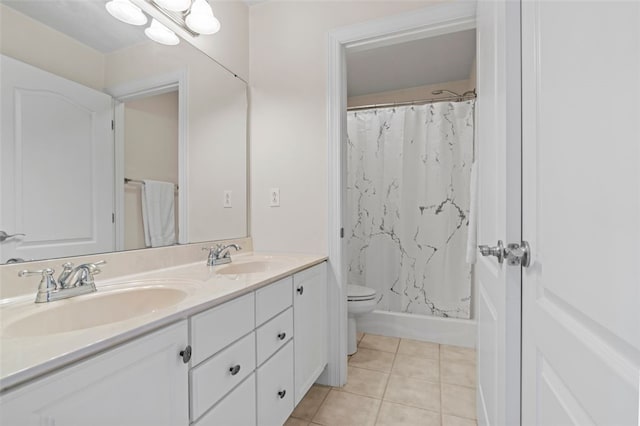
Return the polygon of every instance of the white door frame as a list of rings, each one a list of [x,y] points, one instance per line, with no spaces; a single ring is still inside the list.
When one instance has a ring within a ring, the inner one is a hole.
[[[344,239],[340,237],[340,231],[343,226],[346,206],[344,184],[346,180],[346,156],[344,152],[346,135],[347,82],[345,51],[364,50],[475,28],[476,1],[457,1],[438,4],[419,10],[336,29],[330,32],[328,38],[328,92],[327,96],[328,132],[328,202],[328,256],[329,260],[328,285],[329,327],[328,331],[329,345],[328,367],[321,381],[334,386],[345,385],[347,377],[347,314],[346,291],[346,263],[344,254]]]
[[[115,99],[114,111],[115,133],[115,217],[116,251],[124,249],[124,171],[124,106],[125,102],[166,93],[178,90],[178,230],[178,244],[187,244],[189,235],[187,210],[188,196],[188,187],[187,183],[188,167],[188,89],[187,69],[174,72],[133,81],[106,89],[107,93]]]

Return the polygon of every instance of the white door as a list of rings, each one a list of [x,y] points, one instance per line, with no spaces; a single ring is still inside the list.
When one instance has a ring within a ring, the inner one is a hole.
[[[522,420],[523,425],[638,425],[638,382],[640,375],[640,3],[636,1],[565,2],[523,1],[523,235],[533,248],[533,264],[523,271]]]
[[[112,220],[114,197],[114,160],[112,127],[112,99],[106,94],[62,78],[6,56],[0,56],[1,71],[0,198],[0,229],[10,234],[23,232],[27,236],[8,239],[0,243],[0,264],[11,258],[38,259],[112,251],[114,247],[114,227]]]
[[[477,128],[476,157],[479,167],[478,243],[494,247],[499,239],[506,243],[520,243],[520,207],[520,59],[519,55],[520,35],[519,3],[503,1],[479,1],[477,12]],[[477,352],[478,359],[477,416],[480,425],[516,425],[520,421],[520,268],[497,262],[497,257],[478,257],[475,269],[478,331]]]

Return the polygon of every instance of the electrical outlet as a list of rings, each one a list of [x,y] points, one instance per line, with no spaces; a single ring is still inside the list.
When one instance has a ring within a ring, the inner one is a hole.
[[[268,204],[272,207],[279,207],[280,205],[280,192],[279,188],[271,188],[270,191],[269,195],[270,199],[270,204]]]
[[[232,191],[230,190],[225,190],[224,192],[223,207],[226,208],[231,208],[232,206]]]

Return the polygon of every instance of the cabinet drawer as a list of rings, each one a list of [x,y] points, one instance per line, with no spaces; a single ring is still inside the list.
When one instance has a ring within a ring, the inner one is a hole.
[[[261,364],[269,358],[274,353],[288,342],[293,335],[293,308],[290,308],[285,311],[262,326],[256,331],[257,339],[257,365]]]
[[[291,341],[257,370],[258,404],[258,418],[261,426],[275,426],[284,424],[284,423],[292,412],[294,407],[293,370],[293,342]]]
[[[292,293],[293,277],[288,277],[260,289],[256,291],[256,325],[258,326],[262,324],[287,308],[293,304]]]
[[[193,425],[195,426],[256,426],[256,395],[255,374],[254,373],[228,395],[217,405]]]
[[[191,399],[191,417],[192,421],[197,419],[230,390],[241,382],[255,370],[255,333],[252,332],[234,344],[200,365],[192,369],[190,373],[191,377],[190,383]],[[238,371],[234,372],[230,370],[235,367]]]
[[[191,344],[193,349],[192,360],[192,365],[196,365],[254,329],[255,325],[254,293],[251,293],[237,299],[225,303],[202,313],[196,315],[191,318]]]

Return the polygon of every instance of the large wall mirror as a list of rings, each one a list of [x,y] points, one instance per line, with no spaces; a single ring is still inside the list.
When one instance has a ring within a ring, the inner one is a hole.
[[[144,27],[134,27],[116,20],[105,11],[104,1],[30,0],[0,1],[1,138],[0,143],[0,263],[34,260],[243,237],[247,235],[247,83],[185,41],[173,46],[161,45],[144,36]]]

